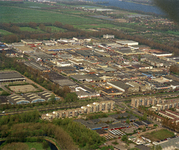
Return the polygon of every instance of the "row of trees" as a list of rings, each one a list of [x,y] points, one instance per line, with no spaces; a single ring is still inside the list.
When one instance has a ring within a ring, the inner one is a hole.
[[[162,125],[165,127],[177,132],[179,132],[179,127],[177,122],[176,124],[176,122],[172,120],[167,118],[163,118],[162,121]]]
[[[39,121],[39,119],[40,115],[38,111],[35,111],[31,112],[30,113],[28,112],[20,114],[10,115],[6,116],[2,116],[0,119],[0,126],[6,125],[10,126],[17,123],[25,123],[25,122],[27,123],[34,122],[34,123]],[[7,131],[5,130],[4,130],[5,132]]]

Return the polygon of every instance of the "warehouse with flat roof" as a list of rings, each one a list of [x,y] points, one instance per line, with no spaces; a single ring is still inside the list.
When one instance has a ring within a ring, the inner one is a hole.
[[[25,77],[24,77],[19,73],[15,71],[2,71],[4,72],[0,72],[0,82],[9,82],[22,81],[26,81]]]

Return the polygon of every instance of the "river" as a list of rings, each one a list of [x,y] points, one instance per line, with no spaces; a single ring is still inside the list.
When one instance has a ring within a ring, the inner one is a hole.
[[[134,11],[140,11],[148,13],[152,13],[160,15],[164,15],[165,14],[161,9],[156,6],[146,5],[129,2],[127,2],[116,0],[87,0],[85,1],[101,2],[105,2],[107,3],[102,3],[99,5],[109,6],[113,6],[118,7],[122,9]]]

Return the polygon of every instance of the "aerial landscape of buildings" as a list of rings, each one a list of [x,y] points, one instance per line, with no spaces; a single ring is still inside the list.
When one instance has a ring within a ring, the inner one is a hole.
[[[48,146],[50,142],[56,149],[84,149],[145,150],[151,149],[155,150],[172,150],[179,149],[179,91],[179,85],[178,28],[175,22],[169,20],[164,16],[158,16],[151,13],[143,12],[128,12],[109,5],[110,7],[105,6],[109,2],[67,1],[19,1],[0,1],[2,9],[9,8],[21,10],[24,5],[24,9],[38,11],[38,15],[43,11],[49,19],[48,13],[52,13],[54,16],[59,13],[61,18],[54,21],[50,20],[47,21],[42,17],[40,22],[34,20],[17,22],[16,17],[11,21],[2,18],[2,23],[0,23],[0,137],[0,149],[6,149],[9,144],[21,142],[22,149],[29,149],[30,146],[25,148],[22,144],[33,143],[41,143],[42,149],[54,149]],[[133,0],[133,3],[137,4],[154,5],[150,0],[143,1]],[[132,3],[127,0],[123,0],[124,3]],[[39,149],[33,145],[31,149]],[[68,15],[69,19],[65,20]]]

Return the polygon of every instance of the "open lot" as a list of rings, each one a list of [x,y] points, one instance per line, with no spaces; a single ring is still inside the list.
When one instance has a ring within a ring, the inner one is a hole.
[[[145,137],[151,140],[152,141],[158,141],[163,140],[167,138],[173,137],[174,135],[174,133],[166,129],[161,129],[161,130],[150,132],[152,133],[148,133],[144,134],[144,138]]]
[[[37,91],[37,89],[32,85],[19,85],[17,86],[9,86],[9,87],[12,91],[26,93],[24,92]]]

